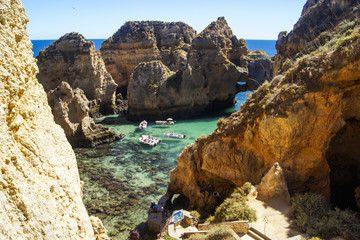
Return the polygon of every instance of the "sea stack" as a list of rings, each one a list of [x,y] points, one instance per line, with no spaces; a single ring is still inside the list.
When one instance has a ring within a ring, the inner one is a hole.
[[[81,198],[81,191],[80,182],[75,155],[65,136],[63,129],[55,123],[43,88],[36,78],[38,71],[35,59],[33,58],[32,45],[26,31],[26,25],[29,20],[25,14],[24,8],[20,0],[0,0],[1,13],[0,42],[0,166],[0,239],[95,239],[93,228]]]
[[[66,34],[52,44],[47,48],[41,51],[37,57],[39,70],[38,78],[40,83],[44,86],[45,91],[48,92],[56,88],[63,81],[68,83],[73,89],[78,88],[82,89],[86,97],[94,108],[98,108],[98,111],[103,114],[113,114],[115,106],[115,90],[117,86],[111,76],[107,71],[103,60],[99,51],[95,49],[95,44],[85,39],[81,34],[75,32]]]
[[[48,101],[54,115],[55,122],[61,126],[64,130],[68,140],[73,147],[94,147],[98,145],[112,142],[124,137],[118,135],[110,129],[99,124],[95,124],[94,119],[89,116],[89,102],[85,95],[83,90],[78,88],[73,90],[67,82],[61,82],[58,87],[48,93]]]
[[[171,173],[168,195],[181,194],[189,199],[191,207],[206,210],[214,208],[213,200],[201,193],[201,183],[206,183],[222,196],[228,196],[236,186],[241,186],[248,181],[254,185],[259,184],[262,178],[277,161],[281,165],[290,195],[297,193],[312,192],[320,194],[330,199],[335,206],[343,199],[356,206],[355,190],[360,184],[360,153],[359,149],[360,119],[359,105],[360,95],[360,26],[358,20],[360,16],[360,5],[358,1],[346,0],[336,1],[332,0],[316,1],[309,0],[305,6],[301,17],[289,34],[281,33],[277,42],[278,54],[275,62],[277,74],[270,83],[266,83],[256,90],[240,110],[218,124],[218,130],[206,137],[201,137],[193,144],[184,149],[178,159],[178,165]]]
[[[247,54],[247,48],[244,40],[239,40],[233,35],[231,30],[224,18],[220,18],[212,23],[192,41],[190,50],[187,57],[187,64],[177,71],[172,71],[162,62],[158,61],[154,61],[150,63],[142,63],[137,66],[134,71],[128,87],[128,119],[133,120],[165,118],[169,116],[179,118],[188,118],[231,106],[237,91],[237,81],[246,81],[247,71],[243,66],[242,58]]]
[[[128,84],[129,84],[131,73],[140,62],[148,62],[154,60],[160,60],[169,68],[174,71],[178,70],[186,64],[186,56],[192,41],[196,34],[195,30],[183,22],[177,22],[143,21],[129,21],[124,24],[114,35],[103,42],[101,49],[101,53],[105,62],[107,69],[114,79],[118,86],[120,92],[126,94]]]

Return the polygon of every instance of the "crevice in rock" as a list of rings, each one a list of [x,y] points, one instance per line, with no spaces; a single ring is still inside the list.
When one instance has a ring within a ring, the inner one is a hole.
[[[348,208],[356,211],[356,205],[354,189],[360,185],[360,121],[355,119],[350,119],[346,121],[346,125],[335,135],[330,144],[327,153],[327,161],[330,167],[330,177],[331,203],[335,206],[337,206],[343,209]]]

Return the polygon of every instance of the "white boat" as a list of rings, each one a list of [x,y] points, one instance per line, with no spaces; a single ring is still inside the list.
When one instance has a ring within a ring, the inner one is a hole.
[[[157,124],[160,125],[173,125],[176,123],[173,121],[158,120],[154,122]]]
[[[186,135],[184,134],[167,133],[163,133],[164,136],[166,137],[173,138],[182,139],[186,137]]]
[[[148,121],[144,120],[139,124],[139,129],[146,129],[147,127],[147,122]]]
[[[156,146],[161,140],[160,138],[154,137],[147,135],[141,135],[143,136],[139,138],[139,141],[145,144],[152,146]]]

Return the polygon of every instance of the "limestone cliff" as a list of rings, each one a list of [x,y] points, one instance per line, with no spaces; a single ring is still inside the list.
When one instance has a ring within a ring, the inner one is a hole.
[[[338,32],[345,32],[353,27],[358,21],[358,17],[360,9],[357,6],[359,1],[347,0],[313,0],[307,2],[304,7],[300,18],[290,33],[282,32],[278,35],[278,40],[276,44],[276,48],[278,53],[276,56],[275,73],[279,74],[289,69],[296,59],[311,52],[324,45]]]
[[[321,47],[307,54],[302,51],[302,57],[294,60],[288,71],[275,77],[272,81],[261,86],[238,111],[226,119],[218,122],[218,130],[206,137],[198,138],[196,142],[184,149],[178,160],[178,166],[172,171],[168,190],[169,194],[179,193],[189,198],[192,208],[211,209],[215,204],[213,197],[206,197],[200,191],[201,187],[209,185],[222,196],[227,196],[235,186],[240,186],[247,181],[257,185],[276,161],[282,166],[290,194],[298,192],[316,192],[330,198],[335,205],[342,205],[342,200],[355,205],[354,189],[360,185],[360,153],[359,149],[360,119],[359,103],[360,95],[360,27],[358,21],[350,23],[345,19],[333,26],[332,39]],[[302,17],[289,36],[295,36],[296,29],[306,20],[316,24],[321,16],[314,13],[320,12],[323,6],[337,6],[336,16],[350,15],[348,5],[352,5],[350,19],[359,18],[359,1],[340,1],[324,0],[318,1],[311,7],[307,4]],[[292,49],[293,43],[288,40],[282,45],[284,49]],[[280,51],[276,64],[288,55]],[[305,46],[310,40],[305,36],[301,41]],[[293,50],[294,59],[297,50]]]
[[[232,105],[237,89],[237,81],[246,81],[247,71],[240,63],[243,56],[247,54],[247,49],[244,41],[236,38],[227,24],[225,18],[220,18],[212,23],[192,41],[190,50],[187,57],[187,64],[180,70],[176,72],[172,72],[159,61],[147,64],[142,63],[135,69],[129,84],[128,93],[128,119],[132,120],[165,118],[170,117],[182,118],[191,117],[213,111],[219,108],[224,108]]]
[[[93,229],[81,198],[80,182],[74,153],[66,138],[63,130],[55,123],[43,88],[36,78],[38,70],[31,50],[32,46],[26,31],[27,16],[20,0],[0,0],[0,7],[0,116],[0,239],[95,239]]]
[[[47,48],[41,51],[37,57],[38,61],[39,73],[37,77],[40,83],[43,85],[46,92],[54,89],[63,81],[69,83],[72,88],[79,88],[83,90],[86,97],[93,102],[94,107],[98,107],[100,112],[104,114],[110,114],[114,113],[115,97],[115,90],[117,86],[111,76],[107,71],[103,60],[99,51],[95,49],[95,44],[87,40],[79,33],[68,33],[57,40]]]
[[[101,53],[105,61],[106,67],[118,85],[122,93],[126,94],[126,90],[129,82],[131,73],[140,62],[148,62],[154,60],[160,60],[168,67],[172,70],[177,70],[186,64],[186,55],[192,40],[196,36],[196,31],[185,23],[179,22],[173,22],[169,23],[156,21],[131,21],[125,23],[115,34],[104,42],[101,48]]]
[[[58,87],[48,92],[48,101],[54,115],[55,121],[58,124],[62,127],[68,140],[73,147],[93,147],[102,144],[112,142],[121,138],[115,132],[108,128],[95,123],[93,119],[89,115],[89,102],[82,89],[77,88],[74,91],[67,82],[61,82]]]

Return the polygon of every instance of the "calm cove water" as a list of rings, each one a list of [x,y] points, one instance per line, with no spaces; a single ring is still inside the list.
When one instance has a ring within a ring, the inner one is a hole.
[[[238,110],[241,104],[246,101],[248,92],[242,92],[235,97],[238,101],[235,107],[207,116],[190,120],[178,120],[174,126],[161,126],[149,121],[147,130],[138,130],[138,122],[129,122],[122,116],[108,116],[97,121],[109,127],[119,134],[123,133],[127,136],[120,141],[90,149],[75,149],[81,181],[85,181],[84,190],[84,203],[90,215],[98,216],[102,220],[112,239],[127,239],[130,229],[138,228],[142,234],[146,230],[147,210],[152,201],[157,201],[166,191],[171,170],[176,167],[178,156],[187,145],[194,143],[197,137],[211,133],[217,128],[217,122],[220,117],[227,117],[233,112]],[[246,40],[250,50],[261,49],[274,56],[275,41],[263,41],[263,45],[260,40]],[[147,146],[140,143],[137,139],[143,134],[162,138],[162,142],[154,147]],[[33,46],[34,55],[37,56],[39,52],[53,42],[53,40],[33,40]],[[186,134],[186,139],[170,139],[162,136],[167,132]],[[96,48],[100,49],[103,39],[94,39]]]
[[[110,116],[100,119],[98,123],[111,127],[117,134],[123,133],[127,136],[122,140],[111,144],[99,146],[91,149],[75,149],[81,179],[85,182],[84,191],[84,202],[90,215],[98,216],[103,222],[113,239],[127,239],[130,230],[136,227],[143,233],[146,229],[147,209],[152,201],[156,201],[166,192],[171,170],[176,167],[178,156],[187,145],[194,143],[197,137],[211,133],[217,128],[217,122],[220,117],[228,117],[232,112],[237,111],[242,103],[246,101],[248,92],[242,92],[237,95],[237,106],[218,113],[191,120],[178,120],[174,126],[157,125],[153,122],[148,122],[148,128],[143,130],[138,129],[138,122],[129,122],[122,116]],[[141,144],[138,139],[143,134],[160,137],[163,141],[154,147]],[[186,134],[186,139],[173,139],[162,137],[167,132]]]

